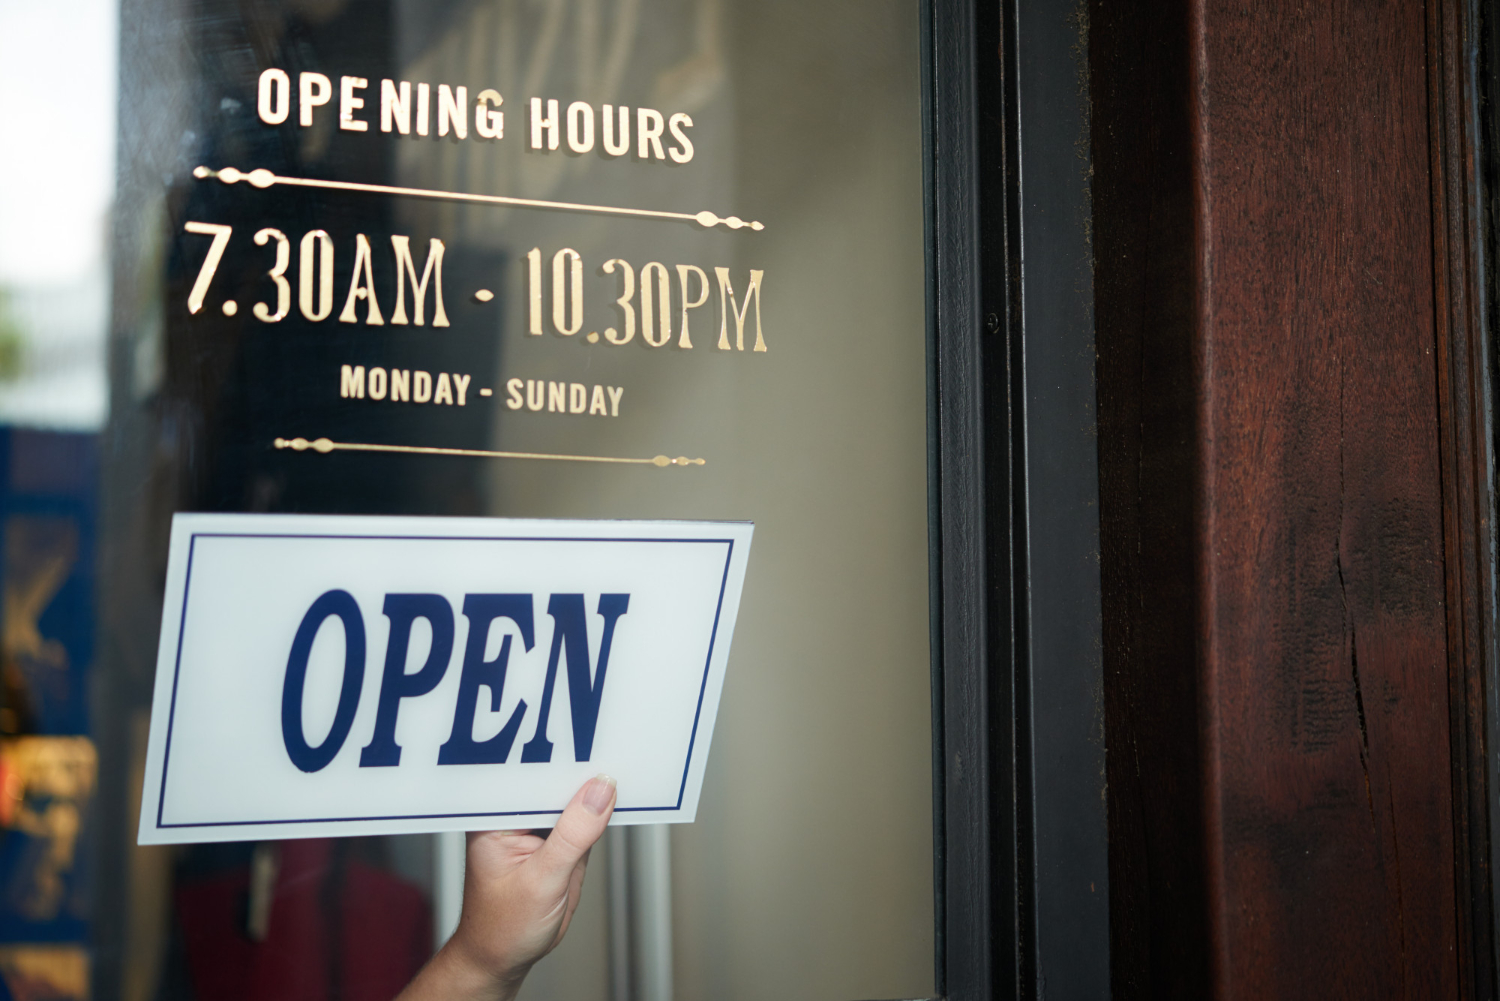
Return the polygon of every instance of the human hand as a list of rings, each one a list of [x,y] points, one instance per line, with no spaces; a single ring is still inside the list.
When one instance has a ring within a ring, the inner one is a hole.
[[[476,1001],[512,1001],[529,969],[560,942],[577,907],[591,847],[603,833],[615,806],[615,780],[602,774],[586,783],[570,802],[545,840],[534,832],[502,831],[469,834],[462,913],[456,933],[399,996],[398,1001],[469,999]]]

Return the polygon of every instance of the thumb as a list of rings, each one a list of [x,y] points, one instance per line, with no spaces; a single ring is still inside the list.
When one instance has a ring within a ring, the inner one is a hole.
[[[544,843],[531,860],[542,877],[566,881],[579,861],[602,835],[612,814],[616,798],[616,781],[609,776],[600,774],[586,783],[568,804]]]

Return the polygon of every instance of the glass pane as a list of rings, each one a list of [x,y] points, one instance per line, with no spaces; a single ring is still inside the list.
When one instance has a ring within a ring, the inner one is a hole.
[[[462,847],[447,835],[156,848],[133,844],[171,514],[181,510],[754,520],[757,530],[698,817],[692,825],[612,831],[594,856],[581,910],[563,945],[527,979],[526,999],[927,997],[933,990],[923,248],[917,7],[907,0],[151,0],[126,0],[118,16],[93,0],[66,0],[66,26],[38,27],[33,48],[94,74],[118,30],[120,71],[67,98],[0,59],[0,96],[61,100],[36,132],[73,143],[20,150],[11,131],[0,170],[29,169],[34,199],[0,196],[0,418],[73,432],[11,431],[5,516],[5,679],[0,776],[29,775],[0,856],[42,886],[57,874],[5,853],[36,841],[37,811],[72,808],[97,850],[77,854],[63,878],[77,915],[53,930],[8,922],[25,902],[0,900],[0,978],[51,960],[62,980],[89,966],[100,997],[390,997],[453,927]],[[52,346],[101,338],[104,306],[83,318],[89,294],[111,303],[107,385],[96,359],[64,418],[22,400]],[[118,156],[107,301],[98,221],[110,187],[61,163],[106,163],[94,144],[118,104]],[[67,207],[69,265],[42,274],[47,225],[4,226],[40,205]],[[55,585],[64,564],[79,567],[78,596]],[[1,27],[42,15],[7,3]]]

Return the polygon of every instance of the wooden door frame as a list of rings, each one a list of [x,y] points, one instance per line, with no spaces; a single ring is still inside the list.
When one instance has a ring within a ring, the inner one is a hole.
[[[1303,991],[1496,997],[1497,703],[1493,387],[1495,124],[1497,29],[1479,0],[1289,6],[1268,1],[1091,2],[1105,580],[1106,700],[1109,705],[1115,988],[1120,997],[1264,997],[1293,982]],[[1259,654],[1245,634],[1257,630],[1277,654]]]
[[[1450,706],[1457,881],[1460,887],[1460,966],[1466,997],[1493,998],[1500,994],[1500,944],[1496,938],[1497,887],[1493,876],[1500,847],[1500,780],[1500,649],[1497,644],[1495,424],[1495,356],[1492,339],[1499,308],[1493,270],[1497,241],[1495,212],[1500,146],[1500,120],[1494,103],[1500,93],[1500,18],[1492,5],[1473,0],[1443,0],[1430,3],[1427,32],[1433,209],[1434,285],[1439,291],[1437,317],[1439,415],[1445,507],[1446,605],[1448,610]]]

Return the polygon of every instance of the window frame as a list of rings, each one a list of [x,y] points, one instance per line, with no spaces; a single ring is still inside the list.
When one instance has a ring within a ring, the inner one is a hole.
[[[1109,997],[1109,924],[1095,390],[1086,14],[1062,0],[922,0],[924,177],[928,269],[929,412],[934,773],[936,964],[938,995],[953,1000],[1040,995]]]

